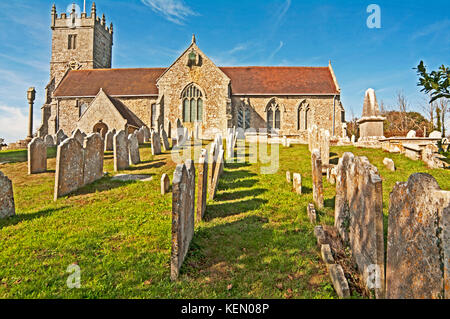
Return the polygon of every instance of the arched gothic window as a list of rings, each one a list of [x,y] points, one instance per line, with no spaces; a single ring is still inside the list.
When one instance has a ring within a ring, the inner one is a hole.
[[[268,105],[266,109],[267,115],[267,130],[269,131],[273,129],[277,129],[277,130],[281,128],[281,112],[280,107],[274,98]]]
[[[309,108],[309,104],[308,104],[304,101],[299,105],[297,115],[297,129],[300,130],[307,130],[308,128],[308,122]]]
[[[241,128],[245,130],[250,129],[251,119],[251,111],[249,107],[247,106],[242,106],[238,108],[237,120],[237,124],[238,128]]]
[[[185,88],[183,92],[181,97],[183,102],[183,122],[201,122],[203,117],[203,94],[201,90],[194,84],[190,84],[189,86]]]

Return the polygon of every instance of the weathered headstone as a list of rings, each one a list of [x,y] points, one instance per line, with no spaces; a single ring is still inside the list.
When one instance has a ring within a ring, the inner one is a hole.
[[[207,193],[208,181],[208,155],[206,150],[203,150],[202,155],[199,160],[198,171],[198,177],[197,200],[197,221],[202,221],[206,210]]]
[[[144,142],[146,143],[150,142],[151,133],[149,128],[146,126],[143,127],[144,138]]]
[[[194,203],[189,201],[196,199],[191,198],[191,190],[189,189],[192,179],[187,169],[185,164],[179,164],[176,168],[174,173],[172,191],[172,234],[171,257],[171,280],[175,280],[178,278],[180,269],[188,251],[190,243],[194,234],[194,228],[195,218],[193,208]],[[194,180],[195,178],[195,171],[194,173]]]
[[[434,132],[430,133],[429,138],[442,138],[442,133],[439,131],[432,131]]]
[[[40,137],[35,137],[28,145],[28,174],[36,174],[46,172],[47,168],[47,147],[44,141]]]
[[[217,161],[216,166],[215,164],[214,174],[211,186],[209,192],[209,197],[212,201],[213,200],[216,194],[217,188],[219,181],[220,176],[223,165],[224,159],[224,150],[220,149],[218,154]]]
[[[383,163],[386,167],[387,169],[391,171],[395,171],[396,170],[394,161],[392,159],[388,158],[384,158]]]
[[[170,149],[170,147],[168,137],[166,131],[165,131],[163,126],[161,124],[160,131],[160,139],[162,142],[162,146],[163,146],[165,151],[169,151]]]
[[[288,171],[286,173],[286,178],[287,182],[291,184],[292,182],[291,177],[291,173],[292,172]]]
[[[386,275],[386,297],[390,299],[450,299],[450,192],[441,190],[436,180],[431,175],[420,173],[410,176],[407,183],[397,183],[390,195],[390,202],[388,222]]]
[[[104,143],[105,147],[104,151],[113,151],[114,147],[114,135],[116,134],[115,130],[111,131],[108,131],[105,136],[105,141]]]
[[[0,219],[15,216],[15,205],[13,191],[13,186],[11,180],[7,177],[0,171]]]
[[[72,136],[72,138],[74,138],[81,144],[79,145],[83,145],[84,141],[84,137],[85,137],[81,131],[81,130],[77,128],[73,133]]]
[[[309,203],[307,207],[307,214],[309,219],[312,224],[315,224],[317,220],[317,216],[314,204],[310,203]]]
[[[151,143],[152,155],[157,155],[161,154],[161,143],[159,135],[160,134],[156,132],[152,132],[151,135]]]
[[[55,146],[55,142],[52,135],[46,135],[44,139],[44,141],[47,147],[53,147]]]
[[[102,178],[103,176],[104,152],[104,141],[99,133],[93,133],[84,138],[84,162],[83,181],[84,185],[89,184]]]
[[[170,186],[170,180],[168,175],[167,174],[163,174],[161,178],[161,194],[164,195],[169,192]]]
[[[56,142],[56,145],[60,145],[64,140],[68,138],[65,133],[64,133],[62,129],[59,129],[56,134],[55,138]]]
[[[189,199],[188,201],[190,214],[189,215],[190,217],[192,213],[192,222],[194,222],[195,216],[195,192],[196,186],[195,179],[196,175],[195,170],[195,164],[193,160],[189,159],[185,161],[185,163],[189,178],[188,190],[189,194]]]
[[[136,137],[138,141],[138,144],[142,145],[143,144],[144,144],[145,135],[144,134],[144,129],[142,126],[140,129],[136,131]]]
[[[68,138],[58,146],[57,152],[55,181],[54,198],[55,202],[60,197],[68,194],[83,186],[84,158],[84,151],[82,145],[74,138]]]
[[[322,130],[321,129],[319,139],[320,137],[320,148],[322,163],[323,166],[327,166],[329,165],[330,153],[330,134],[328,130]]]
[[[356,157],[351,153],[345,153],[339,161],[337,169],[337,176],[335,206],[335,225],[343,241],[350,247],[353,259],[365,281],[367,289],[375,292],[376,298],[384,298],[384,247],[382,181],[376,167],[370,164],[366,157]],[[376,283],[371,281],[376,278]]]
[[[114,169],[117,173],[117,171],[124,170],[130,166],[129,161],[128,140],[127,136],[124,130],[121,130],[114,135],[113,143],[114,159]]]
[[[130,134],[128,137],[129,160],[129,162],[132,165],[140,164],[139,140],[138,142],[137,134],[135,132],[134,134]]]
[[[416,131],[412,130],[410,131],[409,131],[406,137],[409,138],[416,138]]]
[[[293,176],[293,186],[294,190],[296,193],[301,195],[302,193],[302,179],[300,174],[298,173],[294,173]]]
[[[313,149],[311,157],[312,166],[313,198],[318,208],[323,208],[324,206],[323,190],[322,171],[322,164],[320,152],[318,149]]]

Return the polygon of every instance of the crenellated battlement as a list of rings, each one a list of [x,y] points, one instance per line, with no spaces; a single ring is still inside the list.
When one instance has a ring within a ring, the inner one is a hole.
[[[105,31],[111,34],[113,33],[113,26],[112,22],[109,26],[106,23],[106,18],[104,13],[101,17],[97,16],[95,1],[92,5],[90,16],[85,12],[77,13],[74,5],[70,14],[68,14],[65,12],[58,14],[55,5],[53,5],[51,13],[52,20],[51,25],[52,30],[56,28],[68,28],[87,27],[102,26]]]

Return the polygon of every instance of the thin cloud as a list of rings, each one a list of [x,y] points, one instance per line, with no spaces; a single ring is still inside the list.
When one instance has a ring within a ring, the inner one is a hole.
[[[280,41],[280,43],[276,49],[272,52],[269,58],[269,60],[272,60],[277,53],[282,49],[284,45],[283,41]]]
[[[0,137],[5,139],[6,142],[9,143],[15,142],[26,137],[28,121],[28,114],[20,108],[2,105],[0,105]],[[39,117],[35,117],[34,120],[35,125],[33,126],[39,125],[40,121]]]
[[[181,0],[140,0],[143,4],[149,7],[155,12],[162,15],[163,17],[172,22],[179,25],[184,25],[187,18],[191,16],[198,16],[199,14],[194,11],[189,7]]]
[[[414,40],[424,37],[431,36],[442,33],[443,34],[448,34],[448,30],[450,26],[450,20],[442,20],[444,21],[439,21],[435,23],[429,25],[423,28],[419,31],[413,34],[412,33],[411,39]]]

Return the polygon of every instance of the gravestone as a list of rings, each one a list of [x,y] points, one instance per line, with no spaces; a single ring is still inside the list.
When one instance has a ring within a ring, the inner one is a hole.
[[[116,172],[118,171],[127,169],[129,166],[129,159],[128,140],[127,136],[124,130],[121,130],[114,135],[113,143],[114,159],[114,169]]]
[[[292,182],[291,177],[291,173],[292,172],[288,171],[286,173],[286,178],[287,182],[291,184]]]
[[[172,191],[172,217],[171,262],[171,280],[175,280],[178,278],[180,269],[188,251],[190,243],[194,234],[194,228],[195,218],[193,208],[194,203],[190,187],[192,179],[187,169],[185,164],[179,164],[176,168],[174,172]],[[193,163],[190,168],[192,172]],[[195,178],[195,168],[194,170],[194,180]]]
[[[84,137],[85,137],[81,131],[80,129],[77,129],[73,132],[72,137],[73,138],[74,138],[78,141],[80,145],[83,145],[84,141]]]
[[[144,142],[146,143],[150,142],[151,133],[149,128],[146,126],[143,127],[144,138]]]
[[[338,163],[335,204],[335,225],[344,243],[350,247],[353,258],[368,290],[374,291],[377,298],[384,298],[384,244],[383,221],[383,204],[382,181],[376,167],[371,164],[366,157],[356,157],[351,153],[345,153]],[[371,282],[375,277],[376,283]]]
[[[64,133],[62,129],[59,129],[56,134],[55,138],[56,142],[56,145],[60,145],[62,142],[68,138],[65,133]]]
[[[195,170],[195,164],[193,160],[189,159],[188,158],[185,163],[189,178],[188,190],[189,196],[188,205],[189,203],[189,212],[190,210],[189,216],[193,215],[192,216],[192,223],[194,223],[195,215],[195,192],[196,186],[195,179],[196,175]]]
[[[83,181],[84,185],[92,183],[102,178],[103,176],[104,152],[104,141],[99,133],[93,133],[84,138],[84,160]]]
[[[330,153],[330,134],[328,130],[321,130],[320,133],[320,150],[321,154],[322,164],[325,167],[329,165]]]
[[[206,210],[207,195],[208,179],[208,155],[206,150],[202,150],[202,155],[199,160],[198,171],[198,178],[197,201],[197,221],[203,220],[203,217]]]
[[[140,164],[139,140],[138,142],[137,134],[135,132],[134,134],[130,134],[128,137],[129,160],[129,162],[132,165]]]
[[[438,139],[442,138],[442,133],[439,131],[432,131],[434,132],[430,133],[429,138],[434,138]]]
[[[224,156],[224,152],[223,148],[221,149],[220,149],[218,154],[217,161],[216,166],[215,164],[214,174],[210,189],[209,194],[210,199],[213,200],[215,196],[220,177],[221,171],[223,166]]]
[[[43,173],[47,171],[47,147],[44,141],[40,137],[35,137],[28,145],[28,174],[34,174]]]
[[[161,125],[160,130],[160,140],[162,140],[162,146],[163,146],[165,151],[169,151],[170,149],[170,147],[168,137],[166,131],[164,129],[163,125]]]
[[[53,147],[55,146],[55,142],[53,136],[50,135],[46,135],[44,139],[44,141],[47,147]]]
[[[58,146],[57,152],[55,181],[54,198],[55,202],[59,198],[72,192],[83,186],[84,162],[84,151],[82,145],[74,138],[68,138]]]
[[[388,158],[384,158],[383,163],[386,167],[389,170],[394,172],[396,170],[394,161],[393,160]]]
[[[152,155],[157,155],[161,154],[161,143],[159,135],[160,134],[154,131],[151,134],[151,143]]]
[[[298,173],[294,173],[293,176],[293,187],[295,192],[300,195],[302,194],[302,179],[300,174]]]
[[[138,141],[139,146],[140,145],[144,144],[144,131],[142,126],[140,129],[135,132],[136,133],[136,137]]]
[[[105,144],[104,142],[105,147],[104,151],[106,152],[113,151],[114,147],[114,136],[116,133],[116,131],[114,130],[112,131],[108,131],[105,136]]]
[[[313,149],[311,157],[312,167],[312,171],[313,193],[313,197],[314,201],[319,209],[324,207],[323,191],[322,170],[322,164],[320,152],[318,149]]]
[[[314,204],[310,203],[309,203],[307,207],[307,214],[309,219],[312,224],[315,224],[317,220],[317,216]]]
[[[409,131],[406,137],[409,138],[416,138],[416,131],[412,130],[410,131]]]
[[[168,175],[167,174],[163,174],[161,178],[161,194],[164,195],[169,192],[170,186],[170,180]]]
[[[386,274],[386,298],[391,299],[450,299],[450,192],[441,190],[436,180],[430,174],[418,173],[410,176],[407,183],[397,183],[390,195],[390,201],[388,223]]]
[[[11,180],[0,171],[0,219],[15,216],[15,205],[13,191],[13,186]]]
[[[218,150],[217,145],[214,141],[211,145],[210,150],[210,168],[208,174],[208,193],[211,194],[212,185],[213,185],[214,174],[216,166],[218,154]]]

